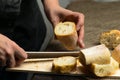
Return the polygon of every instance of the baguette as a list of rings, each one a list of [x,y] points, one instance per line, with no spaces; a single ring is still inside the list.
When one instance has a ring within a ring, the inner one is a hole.
[[[112,52],[111,54],[114,59],[120,64],[120,44],[116,47],[115,48]]]
[[[104,32],[100,35],[100,42],[101,44],[105,44],[109,49],[113,49],[118,45],[120,44],[120,31],[118,30],[112,30]]]
[[[89,66],[91,67],[88,67],[90,71],[96,75],[96,76],[101,77],[109,76],[115,73],[119,68],[119,63],[111,57],[110,63],[108,64],[99,64],[93,63]]]
[[[62,23],[57,24],[54,30],[54,32],[56,36],[57,39],[63,44],[66,49],[71,50],[77,49],[77,41],[78,37],[76,29],[76,26],[74,22],[62,22],[64,23],[60,22]]]
[[[95,46],[85,49],[81,50],[79,54],[79,60],[81,63],[81,64],[85,66],[90,64],[93,63],[102,64],[106,64],[110,63],[110,58],[111,54],[108,48],[103,44]]]
[[[53,72],[62,73],[69,73],[76,68],[77,61],[75,57],[69,56],[62,56],[64,57],[60,57],[53,60],[53,69],[52,67]]]

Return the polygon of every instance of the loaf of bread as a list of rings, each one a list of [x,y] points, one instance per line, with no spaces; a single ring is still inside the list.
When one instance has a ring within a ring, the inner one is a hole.
[[[64,45],[66,49],[71,50],[73,50],[77,48],[77,41],[78,37],[76,29],[76,26],[74,22],[62,22],[58,24],[55,26],[54,32],[56,36],[57,39]]]
[[[90,67],[88,67],[90,71],[96,75],[96,76],[101,77],[109,76],[115,73],[119,68],[119,63],[111,57],[110,63],[108,64],[99,64],[93,63],[90,65],[88,66]]]
[[[99,45],[88,48],[81,50],[80,51],[79,56],[79,60],[82,64],[83,65],[85,66],[91,64],[91,63],[102,64],[106,64],[110,63],[110,58],[111,54],[108,48],[103,44],[102,44],[100,45]]]
[[[101,44],[105,44],[109,49],[114,49],[119,43],[120,45],[120,31],[118,30],[109,30],[111,31],[107,31],[100,34],[100,42]]]
[[[111,54],[114,59],[120,64],[120,44],[116,47],[115,47]]]
[[[53,72],[62,73],[69,73],[76,68],[77,61],[75,57],[69,56],[63,56],[65,57],[60,57],[53,60],[53,69],[52,67]]]

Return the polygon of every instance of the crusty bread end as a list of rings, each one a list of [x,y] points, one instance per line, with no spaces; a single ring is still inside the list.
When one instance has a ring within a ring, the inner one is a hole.
[[[78,37],[76,29],[76,26],[74,22],[63,22],[62,24],[62,22],[58,24],[55,26],[54,32],[56,36],[57,39],[62,42],[62,43],[65,47],[65,48],[69,50],[73,50],[77,48],[77,43]]]
[[[101,44],[105,44],[109,49],[113,49],[118,45],[120,44],[120,31],[118,30],[111,30],[109,31],[108,31],[101,33],[100,38],[100,42]]]

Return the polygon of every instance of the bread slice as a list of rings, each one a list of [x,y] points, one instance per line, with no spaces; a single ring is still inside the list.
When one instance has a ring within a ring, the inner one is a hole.
[[[52,68],[53,72],[62,73],[69,73],[76,68],[77,61],[75,57],[69,56],[62,56],[64,57],[60,57],[53,60],[53,70]]]
[[[62,42],[62,43],[65,47],[65,48],[69,50],[73,50],[77,48],[77,41],[78,37],[76,29],[76,26],[74,22],[62,22],[58,24],[57,24],[54,30],[54,34],[55,33],[57,39]]]
[[[120,64],[120,44],[116,47],[115,48],[112,52],[111,54],[114,59]]]
[[[100,38],[100,42],[101,44],[105,44],[109,49],[114,49],[119,43],[120,45],[120,31],[118,30],[111,30],[109,31],[108,31],[101,33]]]
[[[99,64],[93,63],[89,66],[91,67],[88,67],[90,71],[96,75],[96,76],[101,77],[109,76],[115,73],[119,68],[119,63],[111,57],[110,63],[108,64]]]
[[[103,44],[102,44],[100,45],[99,45],[88,48],[81,50],[80,51],[79,56],[79,60],[82,64],[83,65],[85,66],[91,64],[91,63],[102,64],[106,64],[110,63],[110,58],[111,54],[108,48]]]

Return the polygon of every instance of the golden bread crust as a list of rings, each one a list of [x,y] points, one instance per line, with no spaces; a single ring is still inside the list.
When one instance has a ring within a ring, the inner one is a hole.
[[[100,40],[99,40],[101,44],[105,44],[109,49],[114,49],[119,43],[120,45],[120,31],[118,30],[112,30],[108,31],[101,33],[100,38]]]

